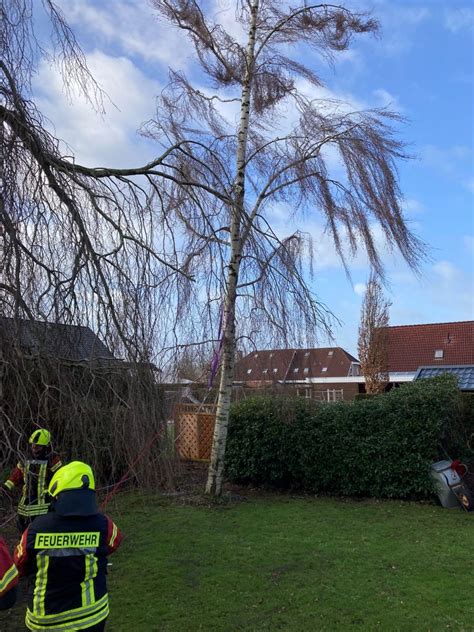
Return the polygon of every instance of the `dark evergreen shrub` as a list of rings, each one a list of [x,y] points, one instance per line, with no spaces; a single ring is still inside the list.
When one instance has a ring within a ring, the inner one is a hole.
[[[306,418],[310,419],[314,417],[315,403],[303,399],[280,396],[265,395],[246,399],[232,405],[229,432],[226,453],[226,473],[228,478],[237,482],[261,485],[288,486],[293,484],[295,467],[299,454],[299,446],[296,439],[300,428]]]
[[[452,376],[444,375],[437,378],[410,383],[381,395],[352,402],[318,405],[308,400],[283,398],[256,397],[236,404],[232,407],[227,454],[226,474],[231,480],[260,485],[297,486],[313,492],[358,496],[412,498],[432,495],[432,485],[429,476],[429,467],[432,462],[444,457],[442,442],[456,444],[461,406],[461,395]]]

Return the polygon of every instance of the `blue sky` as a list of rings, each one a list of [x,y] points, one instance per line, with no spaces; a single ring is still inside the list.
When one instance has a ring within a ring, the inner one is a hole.
[[[474,6],[473,2],[407,1],[398,0],[366,2],[359,0],[345,5],[372,10],[383,26],[379,38],[361,37],[329,67],[315,56],[314,67],[320,73],[330,94],[362,107],[389,106],[409,119],[400,129],[400,135],[408,143],[413,159],[400,165],[400,177],[406,214],[414,231],[431,247],[430,257],[418,277],[408,270],[399,256],[387,256],[387,298],[392,302],[391,321],[393,325],[466,320],[474,318],[474,24]],[[190,46],[183,37],[158,22],[148,4],[139,0],[61,0],[58,4],[62,7],[88,57],[90,67],[114,104],[107,103],[105,118],[100,118],[83,100],[66,98],[56,71],[45,64],[39,69],[34,88],[40,107],[53,123],[58,136],[69,144],[78,161],[93,165],[126,165],[143,163],[155,155],[156,147],[135,132],[141,124],[154,116],[154,98],[166,83],[168,65],[192,72]],[[316,293],[344,323],[335,332],[336,343],[356,354],[358,324],[363,291],[368,274],[366,260],[362,253],[349,263],[352,280],[347,278],[319,224],[313,223],[302,227],[314,233],[316,248],[316,275],[314,281]],[[210,0],[207,4],[216,6],[225,25],[234,29],[230,0]]]

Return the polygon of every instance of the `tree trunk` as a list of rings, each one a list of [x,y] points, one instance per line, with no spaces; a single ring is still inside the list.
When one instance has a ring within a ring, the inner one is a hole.
[[[242,85],[240,122],[238,136],[234,190],[231,227],[231,250],[226,282],[224,309],[223,349],[220,384],[212,449],[206,489],[206,494],[221,495],[230,405],[234,375],[236,341],[235,334],[235,307],[240,263],[242,250],[241,227],[244,210],[245,198],[245,164],[250,112],[251,85],[253,76],[257,18],[259,9],[259,0],[254,0],[251,7],[251,17],[246,57],[246,71]]]

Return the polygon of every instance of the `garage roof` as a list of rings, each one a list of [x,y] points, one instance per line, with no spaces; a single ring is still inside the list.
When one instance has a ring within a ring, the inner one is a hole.
[[[474,365],[465,365],[461,366],[427,366],[419,368],[415,376],[415,380],[435,377],[444,373],[450,373],[456,376],[458,380],[460,390],[467,391],[474,391]]]

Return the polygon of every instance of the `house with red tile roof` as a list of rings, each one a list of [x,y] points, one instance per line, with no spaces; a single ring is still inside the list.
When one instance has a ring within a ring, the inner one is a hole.
[[[237,362],[234,383],[237,387],[248,388],[285,388],[294,390],[296,394],[324,401],[335,401],[345,399],[352,399],[360,390],[359,386],[364,380],[360,376],[360,366],[357,359],[340,347],[293,349],[259,350],[247,355]]]
[[[324,401],[352,400],[356,394],[365,392],[365,379],[360,373],[360,365],[357,359],[340,347],[329,348],[258,350],[247,355],[236,363],[235,386],[246,389],[257,388],[290,388],[299,395]],[[457,322],[393,326],[387,327],[387,341],[389,388],[415,379],[433,376],[445,370],[457,374],[462,390],[474,390],[474,321]]]
[[[413,380],[421,368],[438,369],[430,371],[430,375],[434,375],[450,368],[463,368],[471,367],[474,371],[474,321],[461,321],[456,322],[395,326],[387,327],[388,370],[391,385]]]

